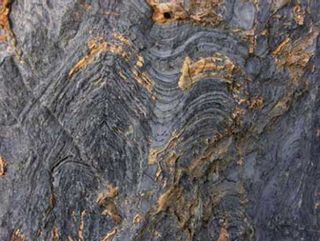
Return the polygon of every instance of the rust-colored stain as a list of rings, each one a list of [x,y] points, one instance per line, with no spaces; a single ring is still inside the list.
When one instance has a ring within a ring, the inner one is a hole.
[[[315,41],[319,34],[319,28],[312,26],[308,34],[301,38],[295,41],[290,40],[292,39],[287,38],[272,52],[275,57],[275,62],[279,68],[287,67],[291,77],[295,85],[299,82],[301,78],[304,73],[304,68],[307,64],[315,52]]]
[[[68,74],[69,79],[70,78],[77,73],[82,70],[86,68],[96,60],[101,54],[106,53],[112,53],[128,61],[134,52],[133,45],[130,39],[118,33],[112,33],[113,38],[111,42],[106,42],[103,38],[99,37],[94,38],[89,40],[88,45],[89,50],[87,55],[80,59],[71,69]],[[133,76],[133,79],[137,81],[139,85],[146,89],[153,99],[155,98],[153,95],[154,82],[146,72],[142,72],[140,69],[144,64],[144,60],[142,56],[138,55],[136,64],[132,67],[131,71]],[[119,72],[119,73],[123,79],[128,79],[123,73]],[[132,53],[128,52],[131,51]]]
[[[256,97],[251,98],[249,108],[252,109],[258,109],[262,108],[264,104],[264,100],[263,97],[259,96],[254,96]]]
[[[190,173],[192,173],[194,177],[200,177],[204,174],[203,173],[202,167],[210,160],[217,160],[215,159],[223,160],[223,156],[227,153],[231,145],[232,141],[232,137],[228,137],[223,140],[220,140],[225,136],[221,135],[215,138],[208,146],[205,152],[199,157],[194,160],[188,168]],[[228,164],[222,161],[218,161],[213,165],[214,171],[215,173],[219,174],[219,170],[224,167],[225,164]]]
[[[230,240],[229,235],[229,234],[226,228],[222,226],[220,230],[220,232],[219,237],[217,241],[228,241]]]
[[[174,184],[167,189],[158,199],[157,204],[157,208],[155,214],[156,215],[160,212],[165,211],[169,212],[175,215],[179,223],[179,227],[187,233],[189,237],[185,240],[193,240],[195,230],[192,224],[197,214],[203,209],[207,210],[204,214],[203,220],[209,220],[212,210],[218,205],[225,194],[224,192],[218,190],[214,193],[208,193],[208,198],[207,203],[203,201],[200,194],[198,191],[190,192],[184,190],[176,184]]]
[[[110,185],[107,186],[107,190],[101,193],[99,193],[97,199],[97,203],[99,203],[101,205],[105,204],[108,200],[108,199],[112,199],[116,197],[117,195],[118,197],[119,191],[118,187],[116,187],[110,184]]]
[[[93,62],[97,58],[103,53],[109,52],[120,56],[124,58],[128,58],[128,55],[123,49],[121,45],[117,45],[113,44],[107,42],[101,38],[92,38],[88,43],[89,53],[78,62],[69,72],[68,76],[71,77],[76,73],[85,68]]]
[[[117,233],[117,229],[116,228],[114,229],[110,232],[106,234],[106,236],[100,241],[112,241],[114,237],[115,237]]]
[[[160,196],[157,202],[158,206],[157,213],[164,211],[168,208],[171,203],[177,201],[178,198],[181,194],[181,189],[176,187],[171,187],[171,188],[161,195]]]
[[[138,60],[137,58],[136,66],[140,68],[143,67],[144,63],[144,58],[140,55],[138,55]]]
[[[119,33],[115,32],[111,35],[115,38],[113,39],[115,39],[121,42],[126,45],[131,46],[132,44],[131,40],[123,35]]]
[[[110,201],[103,207],[105,208],[103,212],[102,211],[102,215],[106,215],[111,217],[114,222],[118,225],[122,222],[122,218],[114,202]]]
[[[281,53],[285,51],[286,48],[288,48],[290,42],[290,38],[288,37],[283,41],[282,41],[272,53],[273,55],[277,56],[281,54]]]
[[[179,79],[178,86],[184,91],[191,89],[198,81],[206,77],[221,78],[228,82],[231,82],[232,76],[235,69],[235,65],[228,57],[223,55],[219,53],[217,53],[210,57],[203,58],[195,62],[192,61],[190,57],[187,56],[184,61],[181,70],[181,75]]]
[[[241,121],[244,116],[246,112],[245,109],[242,108],[238,106],[236,107],[235,107],[231,115],[232,117],[232,121],[233,119],[234,124],[239,125],[240,125]],[[232,133],[232,129],[227,133]]]
[[[86,214],[86,211],[82,211],[81,213],[80,224],[78,233],[79,239],[79,241],[84,241],[84,218]]]
[[[168,171],[172,173],[175,173],[176,169],[176,164],[177,162],[180,157],[180,155],[177,155],[175,151],[172,150],[168,151],[168,155],[166,152],[162,159],[163,162],[161,163],[166,163],[167,167],[168,167]],[[163,173],[164,169],[160,163],[161,162],[157,160],[157,156],[155,160],[158,166],[158,168],[155,176],[156,180],[158,180],[162,178],[161,174]],[[161,154],[160,152],[159,154]]]
[[[176,162],[178,161],[179,157],[175,152],[172,152],[168,159],[166,161],[168,165],[172,167],[175,166]]]
[[[248,50],[250,54],[253,54],[256,48],[256,43],[257,45],[256,40],[255,29],[251,29],[253,30],[246,31],[244,32],[244,36],[249,44],[249,48]]]
[[[118,196],[119,192],[118,188],[112,185],[108,185],[106,191],[99,194],[98,195],[97,199],[97,203],[103,207],[104,209],[102,213],[102,215],[106,215],[111,217],[113,221],[117,224],[119,224],[122,222],[122,218],[116,205],[114,201],[114,199]]]
[[[150,94],[152,99],[155,100],[155,97],[153,93],[154,86],[154,82],[151,78],[148,73],[144,72],[143,72],[139,69],[142,68],[144,64],[144,60],[143,57],[138,55],[136,64],[132,67],[131,72],[134,79],[137,83],[141,86]],[[124,73],[120,71],[119,74],[121,78],[125,80],[129,78],[124,74]]]
[[[59,231],[57,227],[54,227],[52,232],[53,234],[53,241],[59,241],[60,239]]]
[[[154,82],[153,81],[150,77],[146,72],[141,72],[134,66],[132,70],[133,75],[135,80],[142,86],[152,95],[154,86]]]
[[[174,132],[172,136],[166,145],[162,148],[151,148],[149,152],[148,159],[148,163],[149,165],[153,165],[157,163],[158,162],[157,160],[159,156],[167,150],[169,150],[176,146],[177,143],[179,139],[183,132],[183,130],[179,131],[181,132]]]
[[[182,0],[170,0],[165,2],[160,0],[147,0],[148,4],[152,7],[153,11],[153,21],[159,24],[171,23],[176,21],[187,20],[202,24],[207,24],[215,26],[219,24],[223,20],[219,12],[219,6],[221,6],[223,2],[222,0],[201,0],[203,1],[196,0],[192,0],[187,3]]]
[[[135,215],[135,216],[133,220],[133,223],[136,224],[136,225],[141,223],[143,219],[143,217],[139,214]]]
[[[149,165],[153,165],[157,163],[157,157],[161,151],[157,149],[150,149],[148,159],[148,163]]]
[[[169,175],[173,175],[172,179],[168,180],[165,184],[166,189],[158,198],[155,204],[153,215],[157,215],[162,212],[167,212],[176,216],[179,223],[179,228],[185,232],[188,236],[187,240],[193,240],[196,231],[193,226],[194,219],[202,209],[209,210],[203,214],[203,220],[209,220],[211,214],[215,206],[219,204],[226,193],[222,190],[216,190],[212,193],[208,193],[208,199],[204,200],[198,190],[192,188],[191,186],[192,191],[186,190],[179,185],[183,173],[187,173],[191,176],[197,179],[205,175],[203,170],[207,167],[208,161],[217,160],[210,165],[209,172],[219,173],[219,168],[222,172],[229,162],[225,161],[221,161],[228,152],[232,142],[232,138],[224,138],[223,135],[217,135],[209,144],[205,151],[191,163],[189,167],[185,168],[186,167],[181,168],[176,165],[176,163],[180,155],[175,153],[174,149],[180,140],[182,131],[177,132],[179,133],[174,133],[172,137],[164,147],[160,149],[154,149],[150,151],[149,158],[149,162],[154,163],[162,162],[164,170]]]
[[[11,236],[10,241],[26,241],[26,239],[19,229],[15,230],[13,234]]]
[[[89,64],[93,62],[95,58],[99,56],[102,53],[107,51],[108,49],[108,43],[104,42],[105,41],[99,42],[95,40],[91,40],[88,44],[89,50],[90,50],[88,54],[79,61],[69,72],[69,77],[71,77],[82,69],[86,68]]]
[[[4,31],[8,33],[12,31],[11,30],[9,20],[10,8],[11,0],[3,0],[1,1],[0,2],[0,28],[4,30]]]
[[[303,25],[304,23],[304,18],[305,14],[304,11],[300,5],[299,4],[297,5],[293,8],[294,18],[297,24],[299,25]]]
[[[153,17],[154,22],[162,24],[165,23],[180,20],[185,20],[189,17],[187,13],[184,9],[180,1],[173,1],[165,3],[160,3],[159,1],[155,0],[149,0],[148,2],[153,9],[154,10]]]
[[[3,176],[5,176],[6,171],[7,167],[7,163],[5,159],[3,159],[0,155],[0,177]]]
[[[281,98],[275,103],[274,104],[270,111],[266,114],[264,118],[260,121],[259,126],[257,125],[253,126],[252,132],[256,132],[261,133],[264,129],[275,121],[281,116],[288,111],[291,106],[294,99],[294,88],[291,88],[285,96]]]
[[[6,42],[8,39],[6,35],[0,35],[0,44],[2,42]]]

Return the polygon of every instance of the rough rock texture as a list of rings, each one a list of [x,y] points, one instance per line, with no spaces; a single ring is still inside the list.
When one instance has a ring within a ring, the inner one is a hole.
[[[69,241],[152,241],[228,241],[232,240],[243,241],[318,241],[320,236],[320,96],[319,92],[320,64],[319,38],[320,28],[320,1],[312,0],[118,0],[0,0],[0,241],[58,240]]]

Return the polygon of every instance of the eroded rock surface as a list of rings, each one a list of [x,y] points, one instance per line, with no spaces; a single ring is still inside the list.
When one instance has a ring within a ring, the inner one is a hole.
[[[319,38],[320,2],[316,0],[183,0],[46,0],[0,0],[0,241],[54,240],[83,241],[178,241],[232,241],[295,241],[299,240],[318,241],[320,236],[320,170],[319,157],[320,151]]]

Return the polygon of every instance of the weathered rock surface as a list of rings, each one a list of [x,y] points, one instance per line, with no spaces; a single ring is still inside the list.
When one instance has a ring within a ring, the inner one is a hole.
[[[0,241],[50,240],[85,241],[148,241],[152,240],[241,241],[318,241],[320,236],[320,125],[319,64],[320,2],[316,0],[173,0],[169,1],[151,0],[0,0]]]

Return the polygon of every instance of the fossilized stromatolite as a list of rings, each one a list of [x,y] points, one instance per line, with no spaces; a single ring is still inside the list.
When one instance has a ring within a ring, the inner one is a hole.
[[[221,241],[318,240],[320,196],[319,183],[320,130],[319,93],[319,0],[290,1],[282,0],[145,0],[46,0],[0,0],[0,241],[54,240],[85,241],[173,240]]]

